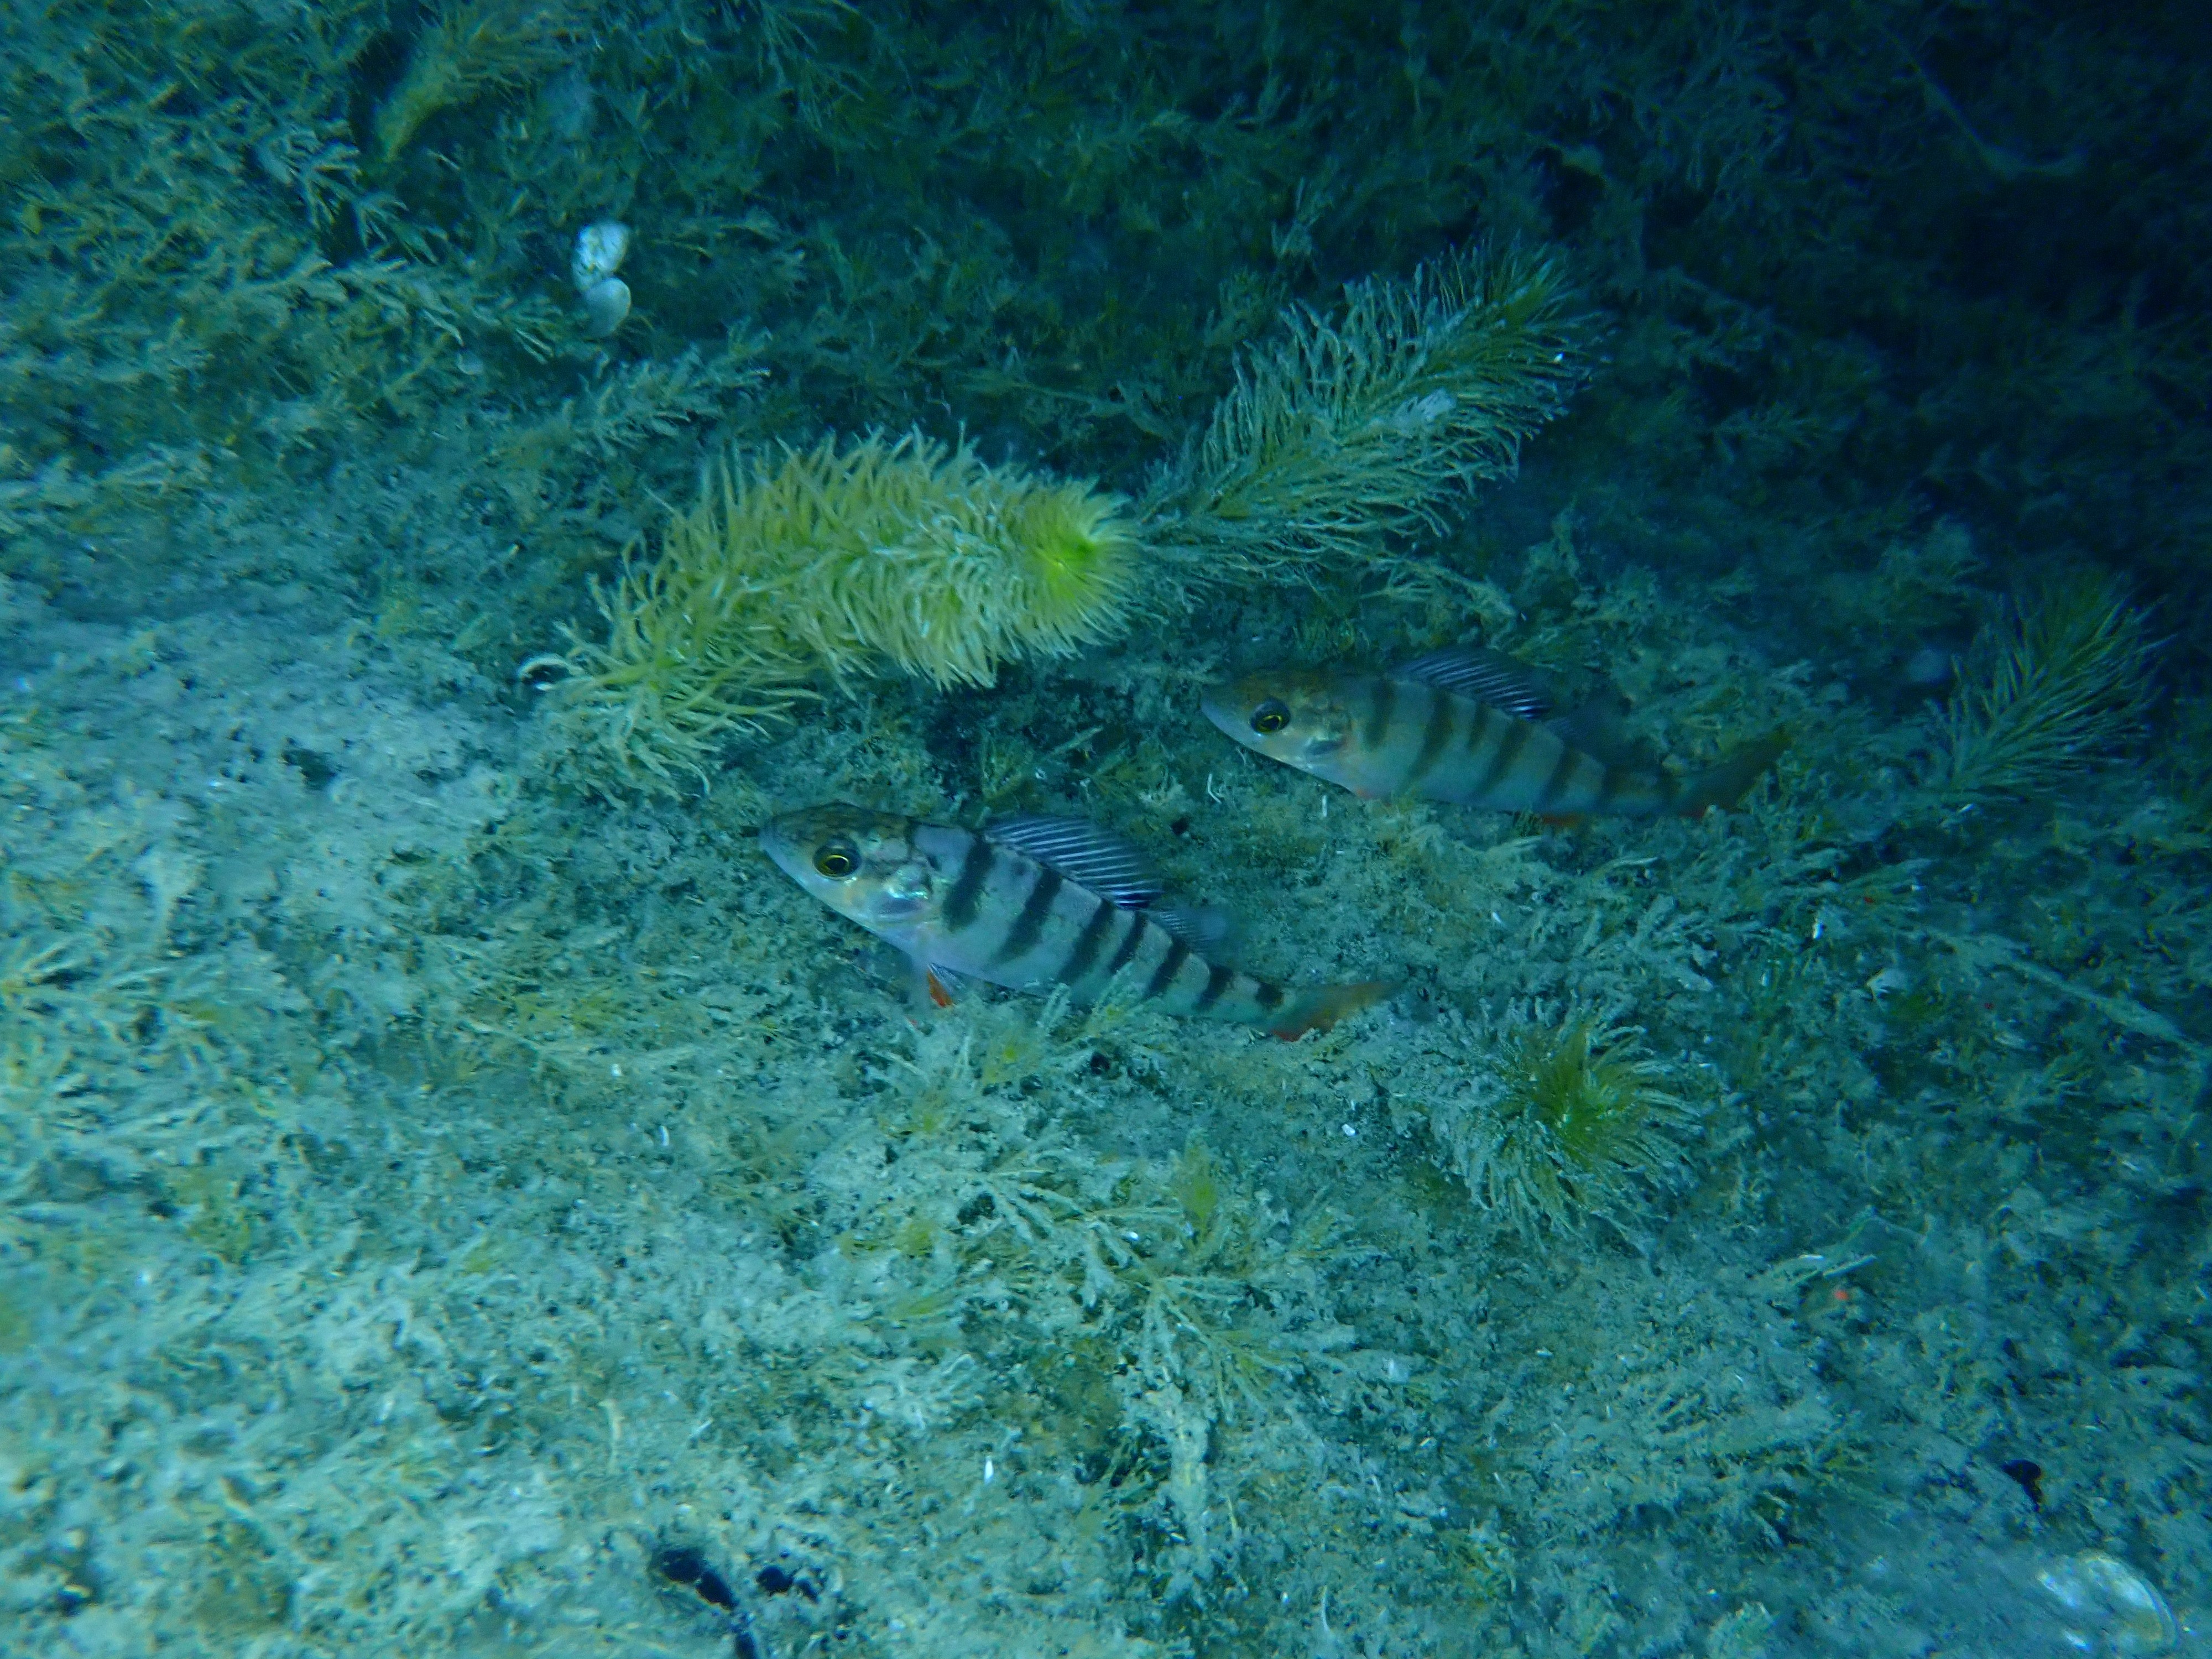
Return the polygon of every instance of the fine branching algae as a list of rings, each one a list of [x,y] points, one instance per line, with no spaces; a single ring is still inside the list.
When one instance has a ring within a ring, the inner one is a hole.
[[[1436,1127],[1453,1164],[1477,1202],[1529,1233],[1541,1227],[1577,1227],[1592,1217],[1615,1217],[1644,1186],[1678,1179],[1698,1115],[1669,1088],[1667,1070],[1644,1050],[1637,1034],[1582,1018],[1556,1028],[1535,1024],[1504,1038],[1494,1049],[1494,1073],[1480,1090],[1477,1103],[1451,1102],[1436,1113]]]
[[[1970,655],[1963,683],[1936,722],[1936,752],[1925,787],[1945,809],[2047,793],[2101,764],[2118,759],[2139,734],[2151,700],[2148,645],[2142,616],[2104,580],[2092,576],[2067,580],[1995,623]]]
[[[574,637],[567,655],[532,665],[568,670],[554,691],[562,720],[589,759],[625,781],[665,788],[722,734],[787,710],[819,677],[846,678],[887,665],[943,685],[989,685],[1001,664],[1026,656],[1061,654],[1104,636],[1121,621],[1135,575],[1133,537],[1117,500],[1080,483],[1048,482],[911,434],[891,443],[877,437],[763,459],[729,459],[712,477],[697,506],[670,521],[657,559],[629,568],[599,602],[609,629],[605,642]]]
[[[1374,277],[1352,285],[1335,315],[1293,307],[1274,339],[1239,361],[1236,385],[1182,455],[1158,472],[1144,503],[1145,532],[1188,581],[1303,579],[1378,552],[1389,535],[1440,531],[1461,514],[1472,486],[1511,475],[1525,441],[1558,414],[1589,373],[1588,325],[1559,265],[1532,251],[1473,246],[1443,254],[1399,282]]]
[[[1193,590],[1230,580],[1302,579],[1365,558],[1379,571],[1389,538],[1445,527],[1472,484],[1510,474],[1525,439],[1557,414],[1588,373],[1579,320],[1558,267],[1533,254],[1470,248],[1439,258],[1403,281],[1355,283],[1339,318],[1293,310],[1282,341],[1248,359],[1200,438],[1159,472],[1138,509],[1083,483],[1051,482],[913,434],[723,462],[696,507],[672,519],[655,560],[630,567],[599,601],[609,633],[526,666],[568,672],[555,695],[572,766],[587,778],[661,790],[700,765],[717,738],[785,712],[824,676],[840,680],[882,665],[944,686],[990,684],[1005,661],[1067,653],[1119,635],[1133,605],[1176,610]]]
[[[2206,1193],[2212,1190],[2212,716],[2201,569],[2212,508],[2212,146],[2204,9],[1446,3],[629,5],[620,0],[40,0],[0,33],[0,1647],[37,1656],[679,1656],[1843,1659],[1900,1652],[2186,1656],[2210,1619]],[[1295,1044],[1156,1014],[1131,983],[1081,1010],[961,984],[921,1007],[908,967],[793,888],[760,853],[763,821],[828,797],[969,826],[1020,812],[1103,820],[1144,848],[1175,899],[1235,915],[1234,956],[1317,982],[1389,975],[1389,1003]],[[1221,740],[1196,696],[1224,673],[1399,663],[1468,646],[1538,666],[1591,740],[1702,768],[1781,721],[1793,747],[1729,812],[1570,823],[1327,790]],[[620,327],[579,301],[578,233],[619,222],[624,249]]]
[[[440,13],[416,37],[405,74],[378,112],[375,123],[376,157],[386,167],[396,161],[426,120],[496,88],[518,87],[546,77],[568,60],[585,32],[580,10],[552,0],[471,0]]]

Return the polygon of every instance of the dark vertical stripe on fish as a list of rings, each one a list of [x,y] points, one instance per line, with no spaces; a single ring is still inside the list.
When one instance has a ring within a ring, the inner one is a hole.
[[[1282,988],[1262,981],[1257,983],[1254,996],[1255,1002],[1263,1010],[1271,1012],[1283,1003],[1285,994]]]
[[[1620,769],[1609,766],[1601,768],[1601,778],[1589,810],[1601,812],[1612,803],[1627,780],[1626,775]]]
[[[1387,738],[1397,694],[1397,683],[1384,678],[1370,683],[1370,705],[1363,742],[1370,751],[1379,749]]]
[[[1106,969],[1109,976],[1120,973],[1137,955],[1146,931],[1152,925],[1141,913],[1132,911],[1126,913],[1129,925]]]
[[[1008,934],[994,957],[994,965],[1003,965],[1026,955],[1037,943],[1054,900],[1066,878],[1054,868],[1041,865],[1035,882]]]
[[[1532,810],[1540,811],[1550,810],[1565,782],[1577,769],[1582,757],[1573,747],[1563,744],[1560,755],[1537,794]]]
[[[1443,691],[1431,690],[1431,708],[1423,732],[1420,748],[1401,787],[1412,788],[1432,769],[1442,757],[1452,732],[1456,699]]]
[[[1534,728],[1527,722],[1484,708],[1483,720],[1492,727],[1496,740],[1495,748],[1472,788],[1469,799],[1479,802],[1481,797],[1489,794],[1509,773]]]
[[[1179,939],[1175,939],[1163,960],[1148,981],[1143,994],[1147,999],[1159,996],[1170,986],[1184,964],[1192,955],[1188,947]]]
[[[1073,987],[1085,979],[1096,962],[1116,916],[1122,914],[1115,905],[1101,900],[1057,973],[1057,982]]]
[[[991,843],[981,836],[972,837],[953,886],[945,902],[945,918],[947,927],[957,931],[973,924],[978,914],[984,887],[995,857]]]
[[[1210,964],[1207,981],[1194,1005],[1194,1012],[1203,1013],[1212,1009],[1220,1000],[1235,977],[1232,969],[1216,964]]]

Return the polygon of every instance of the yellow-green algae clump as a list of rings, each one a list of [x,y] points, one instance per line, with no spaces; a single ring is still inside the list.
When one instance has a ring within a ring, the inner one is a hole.
[[[1136,544],[1117,498],[1079,482],[1048,481],[911,433],[890,443],[877,436],[767,458],[727,459],[709,478],[697,506],[672,520],[653,562],[632,565],[598,600],[610,628],[604,644],[572,634],[568,651],[530,665],[567,670],[556,689],[562,725],[587,771],[646,787],[668,788],[720,737],[789,709],[822,672],[839,678],[886,665],[943,686],[991,684],[1001,663],[1032,655],[1061,655],[1108,636],[1124,618],[1134,576]]]
[[[1694,1109],[1665,1087],[1666,1072],[1632,1033],[1582,1018],[1559,1029],[1530,1029],[1503,1049],[1489,1101],[1455,1125],[1439,1124],[1475,1200],[1531,1233],[1543,1224],[1573,1228],[1587,1216],[1614,1214],[1643,1182],[1664,1181],[1682,1162],[1680,1136],[1695,1127]]]

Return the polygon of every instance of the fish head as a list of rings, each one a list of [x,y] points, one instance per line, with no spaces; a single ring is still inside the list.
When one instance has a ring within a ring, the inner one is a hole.
[[[893,938],[929,919],[937,906],[936,884],[930,862],[915,843],[915,823],[907,817],[840,802],[822,805],[774,817],[759,831],[764,852],[786,874],[835,911],[881,935]]]
[[[1255,673],[1208,688],[1200,701],[1206,716],[1225,734],[1247,748],[1303,770],[1324,774],[1352,732],[1352,717],[1340,683],[1330,675],[1289,671]]]

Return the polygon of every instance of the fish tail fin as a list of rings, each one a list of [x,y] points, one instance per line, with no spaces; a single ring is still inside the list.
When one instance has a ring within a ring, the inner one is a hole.
[[[1359,982],[1312,988],[1296,994],[1266,1028],[1269,1035],[1283,1041],[1294,1041],[1308,1031],[1327,1030],[1342,1018],[1386,999],[1400,988],[1401,980],[1376,980]]]
[[[1773,764],[1789,744],[1789,733],[1780,727],[1734,752],[1705,771],[1685,781],[1679,794],[1680,810],[1684,816],[1698,817],[1711,807],[1732,808]]]

